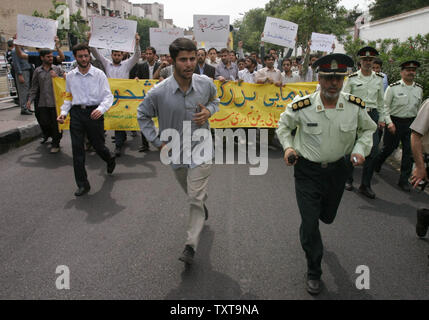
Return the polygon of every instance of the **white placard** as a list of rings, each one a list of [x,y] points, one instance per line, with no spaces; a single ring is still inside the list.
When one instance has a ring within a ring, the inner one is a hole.
[[[165,29],[159,28],[150,28],[150,45],[156,49],[157,53],[162,54],[169,54],[169,46],[172,42],[178,38],[184,38],[184,32],[182,29],[176,28]]]
[[[269,17],[267,17],[264,29],[264,37],[260,40],[267,42],[289,48],[295,48],[295,41],[298,29],[298,25],[292,22],[280,19]]]
[[[230,18],[229,16],[209,15],[194,15],[194,30],[195,40],[199,42],[227,43],[229,35],[229,28]]]
[[[214,48],[219,51],[224,48],[227,48],[227,43],[225,42],[210,42],[207,41],[203,42],[198,42],[198,48],[205,48],[206,50],[207,51],[212,48]]]
[[[45,48],[54,49],[55,45],[55,37],[57,34],[57,22],[54,20],[18,14],[17,17],[17,37],[14,41],[15,44],[32,47],[41,48]]]
[[[91,36],[89,44],[91,47],[130,52],[134,52],[135,40],[135,36],[137,29],[137,22],[133,20],[127,20],[116,18],[96,16],[91,17]]]
[[[313,51],[331,52],[332,50],[332,45],[335,41],[336,37],[334,35],[326,34],[314,33],[313,31],[311,39],[311,44],[312,42],[310,49]]]

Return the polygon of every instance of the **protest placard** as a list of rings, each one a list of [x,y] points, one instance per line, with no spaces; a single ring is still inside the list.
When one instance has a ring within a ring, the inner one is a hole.
[[[54,20],[18,14],[17,17],[17,37],[14,41],[15,44],[32,47],[41,48],[45,48],[54,49],[55,45],[55,37],[57,33],[57,22]]]
[[[91,47],[130,52],[134,52],[135,40],[135,36],[137,29],[137,22],[133,20],[127,20],[116,18],[95,16],[91,18],[91,38],[89,44]]]
[[[221,43],[225,45],[222,46],[225,47],[228,40],[229,32],[229,24],[230,18],[229,16],[209,15],[194,15],[194,30],[195,40],[199,42]]]
[[[314,33],[313,31],[311,39],[311,45],[310,49],[314,51],[331,52],[332,50],[332,45],[333,45],[335,41],[335,37],[334,35],[326,34]]]
[[[295,47],[296,38],[298,27],[295,23],[280,19],[269,17],[267,17],[264,29],[264,35],[261,41],[267,42],[285,47],[291,48]]]
[[[169,46],[172,42],[178,38],[184,37],[184,32],[182,29],[176,28],[165,29],[159,28],[150,28],[150,43],[152,47],[154,47],[159,54],[169,54]]]

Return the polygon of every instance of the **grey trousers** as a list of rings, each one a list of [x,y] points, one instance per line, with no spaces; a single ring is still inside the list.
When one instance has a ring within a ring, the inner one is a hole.
[[[22,111],[26,110],[26,104],[29,96],[30,84],[30,71],[28,70],[26,71],[22,71],[22,74],[25,80],[25,82],[24,83],[20,83],[18,78],[18,74],[16,72],[16,79],[18,95],[19,99],[19,103],[21,110]]]
[[[212,164],[203,164],[194,168],[181,168],[174,170],[175,175],[177,180],[188,197],[188,202],[190,209],[187,231],[187,239],[185,245],[190,245],[196,252],[201,232],[204,226],[205,218],[204,204],[208,197],[207,190],[208,183],[212,168]]]

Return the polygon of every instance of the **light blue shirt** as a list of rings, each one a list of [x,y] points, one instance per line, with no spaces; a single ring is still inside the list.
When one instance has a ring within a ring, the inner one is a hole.
[[[204,125],[199,127],[192,121],[194,114],[200,112],[199,104],[203,105],[210,111],[211,115],[220,110],[218,105],[220,101],[217,95],[217,89],[212,80],[204,75],[193,74],[191,84],[187,92],[183,92],[180,88],[173,74],[173,75],[155,86],[148,93],[137,109],[137,117],[141,130],[145,137],[157,147],[161,147],[162,143],[167,141],[162,141],[158,135],[152,117],[158,117],[159,128],[160,136],[165,129],[173,129],[180,134],[180,158],[176,164],[171,164],[174,169],[185,167],[193,168],[199,165],[192,159],[187,158],[197,147],[206,150],[211,148],[212,152],[204,155],[204,162],[212,161],[213,155],[212,137],[208,120]],[[204,129],[205,134],[202,142],[196,141],[187,141],[186,135],[192,136],[199,129]],[[210,145],[208,149],[204,148]]]

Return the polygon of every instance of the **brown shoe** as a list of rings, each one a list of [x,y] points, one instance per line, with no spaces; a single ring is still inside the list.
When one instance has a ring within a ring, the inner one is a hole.
[[[59,147],[53,147],[50,149],[50,153],[53,154],[57,153],[61,150],[60,149]]]

